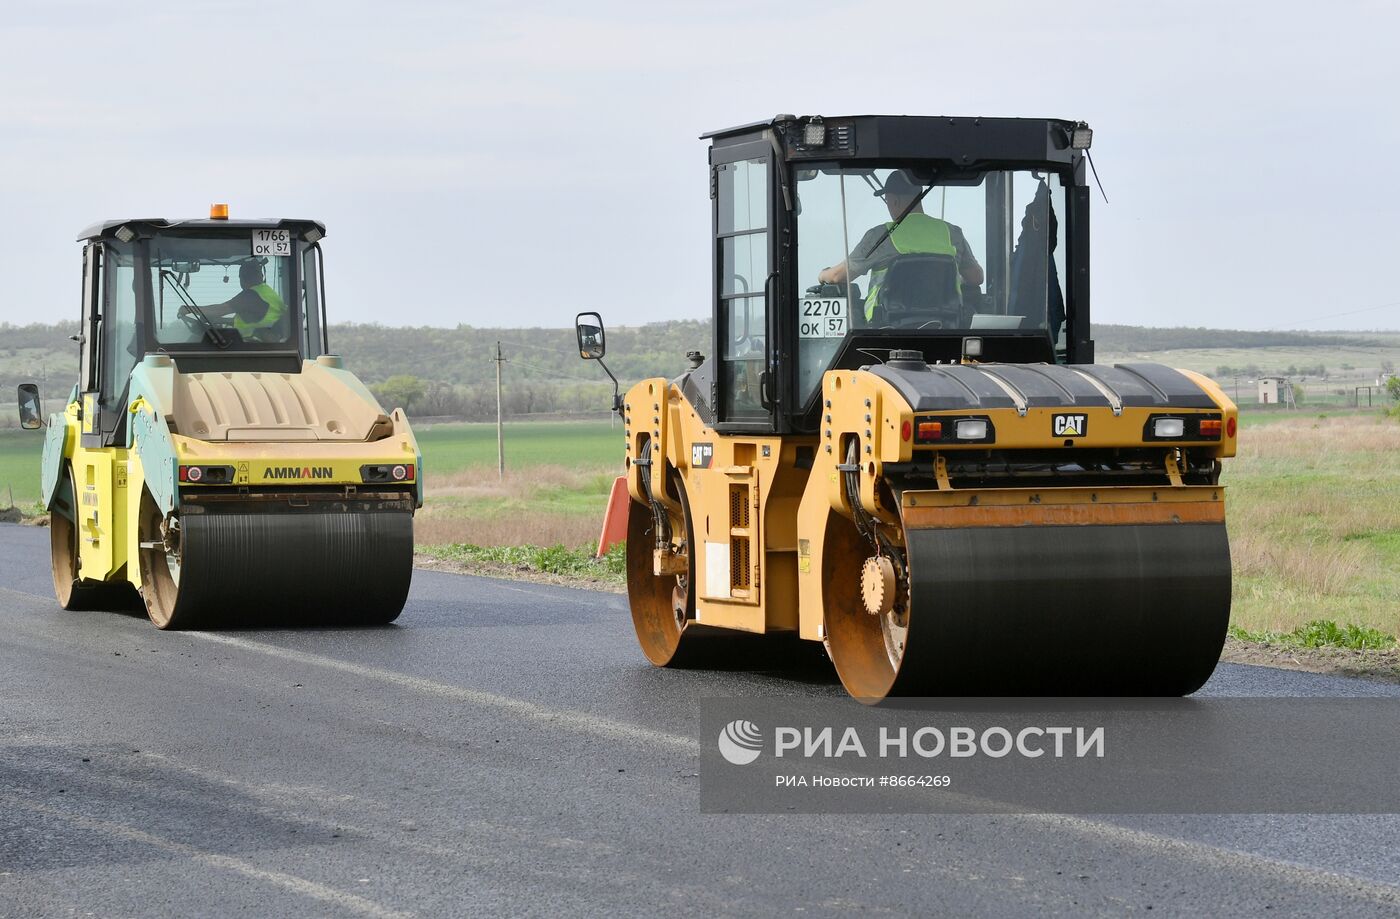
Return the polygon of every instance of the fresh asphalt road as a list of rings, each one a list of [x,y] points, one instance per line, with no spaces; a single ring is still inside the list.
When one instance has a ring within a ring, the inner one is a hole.
[[[819,668],[786,673],[666,671],[650,668],[636,647],[622,596],[419,570],[399,623],[382,629],[161,633],[133,614],[60,612],[51,595],[46,530],[0,525],[0,915],[182,916],[656,914],[821,915],[847,913],[942,915],[1395,915],[1400,912],[1400,817],[744,816],[699,813],[695,697],[766,694],[840,699],[840,684]],[[1223,665],[1205,692],[1234,695],[1373,695],[1397,693],[1397,687],[1262,668]]]

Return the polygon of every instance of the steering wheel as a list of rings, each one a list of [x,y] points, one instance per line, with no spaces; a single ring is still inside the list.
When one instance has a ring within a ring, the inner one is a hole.
[[[195,340],[207,340],[211,343],[221,348],[227,347],[230,333],[235,334],[227,327],[221,327],[217,325],[205,314],[196,307],[181,306],[176,314],[191,333],[195,336]]]
[[[181,306],[177,312],[177,316],[187,328],[191,332],[201,336],[208,330],[210,324],[206,324],[207,320],[203,321],[194,314],[194,309],[187,306]]]

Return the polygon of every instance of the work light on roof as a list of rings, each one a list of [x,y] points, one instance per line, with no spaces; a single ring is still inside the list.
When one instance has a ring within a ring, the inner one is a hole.
[[[803,145],[813,147],[823,146],[826,141],[826,128],[824,122],[818,118],[814,118],[803,126]]]
[[[1086,150],[1090,148],[1092,142],[1093,132],[1091,128],[1084,122],[1080,122],[1071,130],[1071,147],[1076,150]]]
[[[128,243],[135,237],[135,233],[128,227],[124,225],[115,230],[115,237],[123,243]]]

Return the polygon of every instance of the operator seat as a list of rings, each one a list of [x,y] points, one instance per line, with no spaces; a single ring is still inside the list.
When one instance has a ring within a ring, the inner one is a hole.
[[[953,256],[938,254],[911,254],[898,256],[890,262],[879,296],[879,308],[883,310],[889,326],[905,328],[919,327],[936,320],[945,328],[961,326],[962,301],[958,281],[958,267]]]

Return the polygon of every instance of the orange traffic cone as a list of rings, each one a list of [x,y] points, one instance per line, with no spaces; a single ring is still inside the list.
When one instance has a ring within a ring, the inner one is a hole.
[[[630,497],[628,493],[626,475],[616,477],[612,487],[603,523],[596,556],[602,558],[613,545],[626,541]]]

